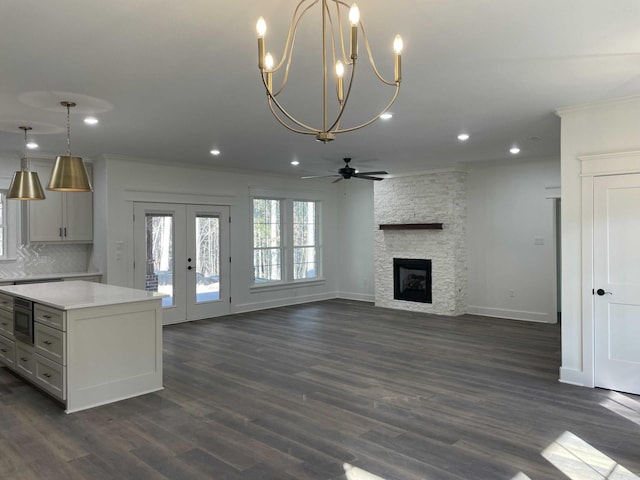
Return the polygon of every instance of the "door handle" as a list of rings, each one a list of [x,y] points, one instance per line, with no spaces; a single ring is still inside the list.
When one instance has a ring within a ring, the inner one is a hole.
[[[192,270],[192,266],[190,264],[187,268],[188,270]]]
[[[604,296],[605,294],[609,295],[613,295],[613,293],[600,288],[596,290],[596,294],[600,296]]]

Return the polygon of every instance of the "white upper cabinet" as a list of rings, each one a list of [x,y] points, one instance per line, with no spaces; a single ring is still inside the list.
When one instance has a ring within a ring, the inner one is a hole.
[[[30,170],[37,172],[41,183],[45,191],[46,199],[39,201],[24,201],[23,241],[36,242],[62,242],[91,243],[93,239],[93,194],[89,192],[58,192],[46,190],[53,166],[53,162],[37,161],[31,160]],[[91,165],[86,164],[90,179],[92,176]]]

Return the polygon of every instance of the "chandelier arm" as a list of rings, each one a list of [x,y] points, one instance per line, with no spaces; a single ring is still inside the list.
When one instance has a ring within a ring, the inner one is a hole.
[[[335,120],[331,126],[327,131],[332,132],[337,132],[336,128],[338,124],[339,125],[349,99],[352,87],[356,69],[356,59],[353,60],[353,65],[351,69],[351,73],[348,88],[346,94],[343,101],[340,105],[340,108],[337,116]]]
[[[319,130],[309,126],[301,122],[296,119],[286,111],[274,96],[270,93],[264,74],[260,74],[267,93],[267,97],[270,108],[275,117],[287,128],[298,133],[313,134],[318,133]],[[294,129],[290,127],[285,123],[282,122],[279,116],[274,112],[272,102],[283,115],[287,118],[293,123],[307,130],[309,132],[299,131]]]
[[[399,81],[396,85],[396,89],[394,94],[391,100],[381,112],[370,120],[362,124],[352,127],[347,128],[340,130],[334,130],[333,133],[337,134],[341,133],[345,133],[357,130],[365,127],[373,123],[380,118],[380,116],[388,111],[393,104],[397,98],[399,93],[400,87]]]
[[[280,62],[277,66],[271,69],[271,73],[277,72],[283,65],[286,61],[285,73],[281,84],[278,90],[273,95],[274,97],[280,94],[286,86],[289,75],[291,62],[292,62],[296,36],[300,22],[304,16],[319,0],[315,0],[298,15],[298,11],[302,5],[307,0],[302,0],[297,6],[292,17],[286,42],[285,43],[285,48]]]
[[[371,66],[375,74],[380,81],[388,85],[392,86],[396,85],[396,82],[390,82],[385,79],[379,72],[376,66],[367,36],[364,27],[361,22],[360,26],[362,31],[363,38],[368,55]]]
[[[306,135],[314,135],[318,132],[312,131],[300,130],[293,127],[288,124],[278,115],[277,111],[273,108],[273,104],[278,102],[272,102],[269,98],[268,104],[272,114],[279,124],[280,123],[283,127],[295,133]]]

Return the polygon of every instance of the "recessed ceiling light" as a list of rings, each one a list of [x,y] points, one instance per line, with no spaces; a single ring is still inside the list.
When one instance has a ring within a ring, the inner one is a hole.
[[[384,120],[388,120],[392,118],[393,116],[393,114],[387,112],[381,115],[380,114],[380,119]]]
[[[516,154],[520,153],[520,149],[517,147],[515,146],[513,147],[509,150],[511,154]]]
[[[217,149],[214,149],[210,151],[211,154],[215,156],[217,156],[221,154],[221,151]]]
[[[297,166],[301,163],[299,161],[295,160],[294,160],[290,162],[292,164],[290,165]]]
[[[457,138],[461,141],[465,141],[469,139],[470,138],[469,134],[465,133],[460,133]]]
[[[36,149],[38,148],[38,144],[34,142],[28,142],[26,145],[27,148],[30,149]]]
[[[90,125],[95,125],[99,123],[99,121],[97,118],[93,117],[87,117],[84,119],[84,123]]]

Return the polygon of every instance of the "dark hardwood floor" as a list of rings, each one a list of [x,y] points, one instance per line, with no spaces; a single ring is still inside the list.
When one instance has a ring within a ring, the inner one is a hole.
[[[560,360],[559,326],[467,316],[452,318],[375,308],[371,304],[342,300],[333,300],[164,327],[164,391],[65,416],[58,404],[0,367],[0,479],[210,479],[247,480],[336,479],[347,480],[572,479],[638,479],[640,475],[640,397],[557,383]]]

